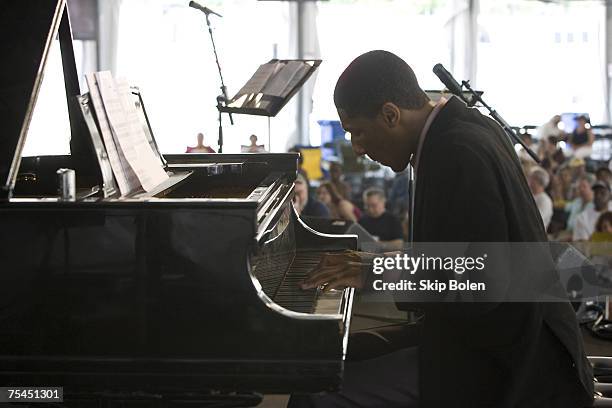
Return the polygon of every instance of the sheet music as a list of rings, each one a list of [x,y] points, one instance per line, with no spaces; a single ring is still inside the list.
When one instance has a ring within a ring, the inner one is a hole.
[[[133,170],[127,161],[121,149],[117,148],[117,142],[114,137],[108,121],[97,82],[93,73],[84,75],[89,89],[90,98],[95,111],[102,136],[113,172],[119,188],[122,197],[139,190],[142,188],[141,184]]]
[[[283,97],[283,93],[286,96],[289,92],[288,88],[292,81],[297,75],[305,64],[301,61],[288,61],[272,79],[264,87],[261,92],[267,95]],[[299,80],[299,76],[295,82],[296,84]]]
[[[95,73],[95,75],[110,126],[118,142],[118,146],[136,175],[143,189],[148,192],[169,178],[164,170],[161,163],[154,154],[138,119],[138,115],[132,100],[129,85],[124,81],[115,83],[110,71]]]
[[[301,65],[287,85],[281,96],[284,98],[289,94],[306,74],[311,67],[311,66],[305,63],[301,63]]]
[[[263,88],[276,71],[278,64],[274,63],[267,63],[260,66],[250,79],[240,90],[237,94],[238,95],[256,94],[261,92]]]

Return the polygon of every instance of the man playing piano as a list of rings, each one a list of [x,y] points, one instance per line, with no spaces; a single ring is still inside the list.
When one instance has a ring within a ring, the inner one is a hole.
[[[421,89],[411,68],[399,57],[384,51],[371,51],[356,58],[339,77],[334,93],[334,100],[344,129],[351,134],[353,149],[358,156],[366,154],[397,172],[403,171],[410,162],[415,168],[414,242],[545,242],[547,238],[535,204],[511,144],[504,132],[493,120],[468,107],[455,96],[434,104]],[[425,315],[418,348],[406,348],[371,361],[347,362],[343,386],[339,392],[322,395],[292,398],[289,406],[464,407],[581,407],[592,405],[593,396],[592,371],[584,353],[579,330],[573,310],[568,302],[542,303],[500,303],[491,309],[484,308],[477,313],[460,315],[455,304],[422,304]],[[303,284],[304,288],[326,285],[328,289],[348,286],[363,287],[366,283],[365,269],[372,255],[350,253],[327,257]]]

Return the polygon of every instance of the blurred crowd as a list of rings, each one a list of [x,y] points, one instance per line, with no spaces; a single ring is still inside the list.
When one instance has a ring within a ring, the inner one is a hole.
[[[517,147],[517,153],[531,191],[550,239],[561,241],[612,241],[612,209],[611,194],[612,172],[606,163],[590,160],[594,138],[587,116],[576,116],[574,129],[569,134],[562,130],[560,115],[555,117],[537,129],[535,135],[523,133],[520,138],[538,156],[540,163],[536,163],[522,147]],[[325,180],[309,181],[306,172],[300,168],[296,186],[296,209],[305,217],[319,217],[343,220],[358,223],[389,249],[399,248],[408,240],[409,222],[409,180],[407,171],[397,174],[393,180],[373,185],[358,182],[359,190],[354,188],[355,183],[349,183],[343,173],[342,164],[331,162]]]
[[[315,217],[346,221],[360,224],[379,243],[382,250],[394,250],[401,249],[408,236],[408,178],[402,173],[397,175],[389,189],[392,196],[399,202],[405,202],[407,205],[395,205],[387,199],[386,188],[374,185],[366,188],[362,191],[354,191],[350,183],[345,182],[342,166],[336,162],[330,162],[328,176],[325,180],[310,183],[306,174],[301,166],[295,185],[295,193],[294,204],[297,211],[303,218]]]
[[[539,165],[527,155],[523,148],[519,149],[519,158],[535,201],[542,217],[542,221],[551,239],[561,241],[608,241],[612,230],[612,204],[610,200],[610,184],[612,180],[612,173],[607,163],[598,162],[590,159],[594,137],[586,117],[578,116],[575,120],[575,129],[570,133],[565,133],[559,128],[560,116],[554,116],[551,120],[537,130],[537,139],[528,134],[522,134],[522,140],[532,151],[536,152],[541,161]]]

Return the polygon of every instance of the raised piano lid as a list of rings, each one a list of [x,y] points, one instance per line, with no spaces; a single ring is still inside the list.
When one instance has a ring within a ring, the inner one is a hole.
[[[80,94],[68,14],[65,0],[4,0],[0,5],[0,35],[7,40],[0,42],[0,54],[7,63],[2,64],[0,73],[0,200],[5,201],[11,197],[19,168],[23,149],[44,74],[47,60],[53,40],[59,35],[62,57],[62,61],[67,99]],[[68,107],[72,134],[74,136],[77,130],[79,113],[75,111],[75,107],[69,103]]]

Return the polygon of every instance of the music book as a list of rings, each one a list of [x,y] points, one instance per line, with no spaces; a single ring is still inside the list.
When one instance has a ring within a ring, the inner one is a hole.
[[[320,65],[321,60],[280,60],[274,59],[259,67],[246,84],[239,90],[235,96],[228,101],[227,106],[220,108],[222,112],[268,116],[276,116],[289,100],[294,96]]]
[[[97,118],[100,131],[114,176],[122,196],[128,195],[141,190],[149,192],[161,183],[168,179],[163,164],[155,154],[150,144],[139,120],[136,108],[132,100],[130,87],[126,81],[115,81],[110,72],[106,71],[85,75],[89,89],[91,99]]]

